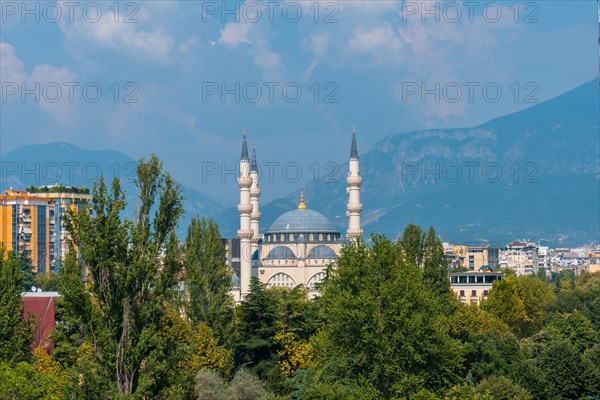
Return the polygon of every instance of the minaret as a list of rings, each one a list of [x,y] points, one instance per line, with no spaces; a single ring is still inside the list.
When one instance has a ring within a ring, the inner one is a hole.
[[[238,180],[238,184],[240,188],[240,202],[238,206],[238,210],[240,214],[240,228],[238,231],[238,236],[240,239],[240,280],[241,296],[242,298],[250,291],[251,265],[251,241],[253,237],[253,231],[251,228],[251,220],[252,206],[250,198],[250,189],[252,185],[252,179],[250,176],[250,161],[248,155],[248,151],[246,137],[246,130],[244,127],[244,132],[241,157],[240,162],[240,174]]]
[[[360,202],[360,189],[362,181],[359,169],[359,159],[356,142],[355,129],[353,125],[351,151],[349,161],[349,171],[347,179],[347,185],[348,201],[346,214],[349,219],[349,223],[346,237],[348,241],[355,240],[358,238],[362,237],[363,231],[361,228],[360,220],[360,216],[362,205]]]
[[[250,202],[253,208],[252,209],[250,223],[253,233],[253,237],[251,243],[251,257],[258,249],[258,241],[260,237],[259,230],[259,223],[261,216],[259,209],[259,199],[261,191],[259,187],[259,174],[256,157],[256,149],[253,143],[252,157],[250,167],[250,177],[252,181],[252,184],[250,188]]]

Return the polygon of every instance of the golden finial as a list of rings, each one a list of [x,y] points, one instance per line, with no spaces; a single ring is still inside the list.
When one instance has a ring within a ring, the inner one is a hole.
[[[298,205],[298,209],[306,209],[306,206],[304,202],[304,195],[303,191],[301,191],[300,198],[300,204]]]

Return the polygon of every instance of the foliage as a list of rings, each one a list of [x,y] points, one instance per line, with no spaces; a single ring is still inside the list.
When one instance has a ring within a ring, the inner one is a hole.
[[[24,307],[21,295],[21,275],[19,265],[19,261],[15,253],[11,251],[6,255],[4,248],[0,246],[0,362],[5,362],[11,364],[30,360],[30,354],[29,346],[33,340],[32,320],[27,321],[24,317]]]
[[[166,173],[162,172],[162,165],[155,155],[146,160],[140,160],[137,166],[136,184],[139,197],[139,207],[135,221],[123,220],[119,216],[125,207],[124,194],[116,178],[109,193],[102,178],[93,188],[93,213],[71,213],[67,225],[74,242],[79,248],[90,278],[90,306],[80,307],[75,304],[66,306],[76,313],[71,318],[79,322],[85,339],[93,346],[95,362],[107,370],[103,373],[114,377],[114,385],[119,394],[132,394],[136,392],[141,376],[149,373],[143,366],[154,349],[160,333],[160,323],[166,304],[177,301],[177,274],[179,270],[178,252],[174,229],[183,211],[180,186]],[[155,209],[153,218],[150,212]]]
[[[479,393],[490,395],[495,400],[531,400],[532,398],[530,393],[525,389],[508,378],[501,376],[491,376],[481,381],[477,386],[475,390]]]
[[[34,285],[38,288],[42,289],[42,291],[56,291],[58,286],[57,282],[58,278],[57,273],[50,271],[46,272],[40,273],[35,274],[34,281],[35,281]]]
[[[515,335],[520,338],[529,336],[542,328],[546,318],[546,309],[553,299],[553,295],[548,286],[536,278],[527,276],[518,276],[512,275],[494,283],[487,299],[482,304],[482,308],[503,321],[507,324]]]
[[[211,220],[207,221],[203,218],[193,217],[188,230],[185,247],[185,280],[189,298],[188,315],[195,324],[202,322],[206,324],[214,330],[221,343],[231,340],[233,323],[233,302],[229,294],[231,283],[231,277],[222,255],[222,244],[219,229],[215,222]]]
[[[440,298],[424,280],[420,268],[411,262],[406,262],[400,247],[380,236],[373,236],[373,245],[370,249],[360,242],[346,247],[342,250],[336,269],[329,272],[329,278],[325,281],[322,302],[325,323],[323,329],[324,338],[322,348],[318,349],[324,356],[323,369],[340,378],[349,378],[376,389],[384,399],[397,396],[407,396],[422,389],[440,390],[457,382],[461,361],[461,343],[449,337],[447,320],[443,313],[445,304],[441,304]]]
[[[590,320],[596,331],[600,331],[600,273],[584,273],[573,280],[573,286],[569,285],[562,290],[558,290],[556,294],[556,300],[552,306],[552,311],[560,313],[570,313],[577,309]]]
[[[406,262],[414,266],[422,269],[422,279],[432,292],[442,299],[442,304],[446,304],[452,307],[457,304],[451,301],[453,296],[450,290],[450,283],[448,279],[449,261],[445,258],[443,244],[436,236],[436,233],[432,225],[426,233],[418,226],[414,224],[409,224],[405,230],[402,236],[398,238],[398,243],[403,252]]]
[[[268,399],[270,395],[262,382],[253,374],[242,368],[236,372],[231,382],[225,382],[221,376],[216,372],[207,370],[199,372],[196,377],[195,395],[197,400],[264,400]]]
[[[21,288],[22,292],[31,291],[31,287],[36,285],[35,274],[32,269],[32,262],[28,250],[24,250],[19,252],[17,257],[19,261],[19,267],[21,275]]]
[[[90,190],[86,187],[75,187],[60,185],[54,185],[50,186],[47,185],[43,186],[38,186],[40,187],[32,186],[26,187],[26,191],[30,193],[64,193],[85,194],[89,194]]]
[[[0,399],[39,400],[37,399],[57,400],[62,398],[56,394],[57,389],[60,388],[60,382],[54,375],[40,372],[34,365],[24,362],[19,362],[11,366],[8,363],[0,362]]]

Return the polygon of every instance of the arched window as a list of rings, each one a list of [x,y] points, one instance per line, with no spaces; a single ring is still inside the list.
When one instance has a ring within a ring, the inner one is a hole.
[[[307,285],[309,290],[315,290],[317,289],[317,285],[322,282],[325,278],[326,274],[324,272],[320,272],[316,274],[309,280],[308,285]]]
[[[310,259],[335,259],[338,257],[337,256],[333,250],[328,246],[324,245],[318,245],[311,249],[308,254],[307,258]]]
[[[314,236],[311,232],[311,234],[309,234],[309,241],[314,241]]]
[[[274,248],[268,253],[268,254],[266,258],[268,260],[272,260],[291,259],[295,259],[296,257],[292,250],[285,246],[278,246]]]
[[[319,241],[323,241],[323,234],[319,234]]]
[[[277,273],[277,274],[270,278],[268,282],[267,283],[267,287],[271,287],[275,286],[282,287],[287,287],[292,288],[296,286],[296,284],[294,280],[287,274],[283,273]]]

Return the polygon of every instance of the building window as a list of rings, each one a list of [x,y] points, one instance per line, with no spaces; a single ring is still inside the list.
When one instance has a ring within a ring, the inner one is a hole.
[[[472,290],[471,292],[471,296],[473,297],[477,297],[477,292],[476,290]]]
[[[290,234],[289,235],[289,239],[290,241],[294,241],[294,234],[292,233]]]
[[[460,290],[460,296],[463,297],[465,296],[465,291],[464,290]]]
[[[486,297],[488,296],[488,290],[483,290],[483,296]]]
[[[319,241],[323,241],[323,234],[319,234]]]

